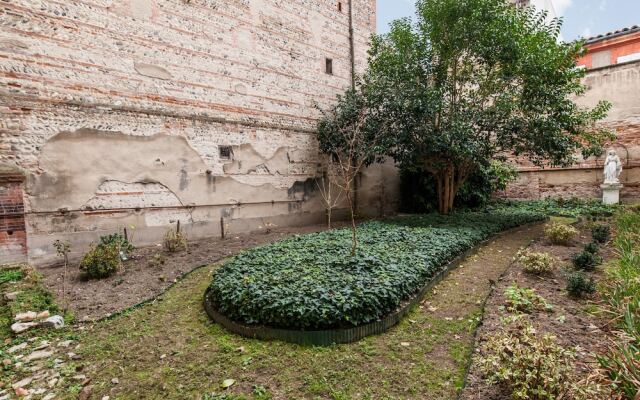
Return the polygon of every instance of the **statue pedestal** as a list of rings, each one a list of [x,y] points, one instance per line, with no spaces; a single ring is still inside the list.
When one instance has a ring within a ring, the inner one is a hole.
[[[623,185],[619,183],[606,183],[601,186],[603,193],[603,204],[608,205],[614,205],[620,203],[620,191],[623,187]]]

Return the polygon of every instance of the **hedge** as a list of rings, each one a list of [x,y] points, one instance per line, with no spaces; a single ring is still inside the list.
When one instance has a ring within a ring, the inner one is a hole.
[[[458,213],[448,216],[432,215],[416,216],[364,223],[359,228],[359,249],[356,257],[349,256],[351,231],[347,229],[335,230],[293,237],[244,252],[232,258],[215,272],[208,292],[209,300],[220,313],[237,322],[289,329],[326,329],[358,326],[378,320],[396,309],[403,301],[407,300],[458,255],[500,231],[544,219],[542,214],[526,211],[499,210],[491,213],[472,212]]]

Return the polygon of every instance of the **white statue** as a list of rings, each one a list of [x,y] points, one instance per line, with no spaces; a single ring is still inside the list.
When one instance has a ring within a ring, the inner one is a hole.
[[[620,159],[615,150],[611,149],[613,150],[609,150],[608,155],[605,162],[604,167],[605,184],[620,184],[619,177],[622,171],[622,164]]]

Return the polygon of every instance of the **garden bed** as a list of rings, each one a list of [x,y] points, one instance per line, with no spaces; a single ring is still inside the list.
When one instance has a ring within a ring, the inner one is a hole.
[[[517,262],[497,281],[485,305],[483,321],[478,330],[476,346],[478,351],[475,355],[488,356],[484,347],[494,336],[504,332],[509,332],[521,339],[522,332],[506,321],[516,315],[508,310],[506,291],[516,285],[521,288],[532,289],[548,303],[552,308],[548,310],[537,309],[528,314],[519,314],[522,320],[532,325],[538,337],[548,333],[555,337],[559,346],[568,349],[577,349],[576,360],[571,366],[573,369],[572,376],[576,384],[583,388],[587,386],[580,380],[587,380],[597,363],[594,354],[600,352],[605,342],[608,321],[604,320],[596,313],[598,294],[593,294],[578,298],[571,296],[567,291],[567,276],[572,270],[572,256],[582,250],[586,244],[592,241],[589,222],[583,221],[575,225],[579,232],[578,236],[567,245],[553,245],[547,238],[542,238],[530,246],[530,251],[550,254],[556,262],[552,273],[537,275],[527,274]],[[511,389],[505,384],[488,384],[486,377],[480,367],[476,358],[470,368],[467,385],[461,397],[464,400],[484,399],[489,400],[504,400],[511,399]],[[605,261],[613,258],[615,254],[609,246],[601,246],[598,253]],[[603,267],[601,266],[586,275],[597,282],[603,278]]]
[[[295,237],[270,245],[257,248],[234,257],[216,271],[206,296],[206,303],[215,315],[221,314],[231,321],[244,325],[249,336],[257,331],[249,328],[260,326],[292,330],[318,331],[332,329],[347,329],[379,322],[388,328],[384,318],[397,311],[438,275],[450,261],[495,234],[510,228],[544,219],[544,215],[523,211],[502,211],[490,213],[460,213],[445,217],[437,215],[417,216],[365,223],[358,228],[360,246],[356,256],[349,257],[350,231],[345,229]]]
[[[93,320],[103,318],[158,296],[183,275],[200,266],[212,264],[243,250],[263,244],[277,241],[294,234],[303,234],[325,230],[325,224],[304,227],[276,228],[248,234],[232,234],[223,240],[214,238],[189,242],[187,251],[172,253],[166,252],[161,245],[135,249],[118,273],[105,279],[88,280],[75,264],[69,265],[66,288],[66,299],[68,307],[78,321]],[[64,271],[60,265],[51,265],[37,268],[43,276],[43,285],[54,294],[59,304],[62,304],[62,283]],[[165,259],[163,263],[156,262],[159,256]]]

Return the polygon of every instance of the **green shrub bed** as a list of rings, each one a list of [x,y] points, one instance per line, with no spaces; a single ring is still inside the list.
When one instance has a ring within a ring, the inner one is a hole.
[[[358,326],[376,321],[392,312],[415,294],[457,256],[498,232],[524,224],[544,220],[543,214],[526,211],[499,210],[491,213],[471,212],[454,214],[450,216],[430,215],[408,217],[385,221],[366,222],[359,227],[359,248],[356,256],[350,257],[351,233],[348,229],[335,230],[293,237],[244,252],[232,258],[217,270],[207,293],[209,302],[222,314],[237,322],[289,329],[326,329]]]

